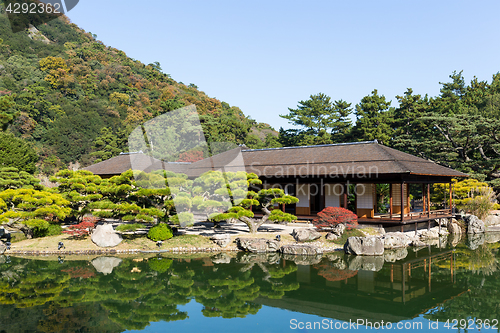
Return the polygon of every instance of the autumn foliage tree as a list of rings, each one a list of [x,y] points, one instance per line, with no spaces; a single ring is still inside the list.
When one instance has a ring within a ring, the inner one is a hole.
[[[344,224],[348,230],[354,228],[358,225],[357,219],[357,215],[350,211],[344,208],[338,207],[327,207],[317,214],[318,215],[312,222],[315,227],[319,229],[328,228],[333,228],[340,224]]]

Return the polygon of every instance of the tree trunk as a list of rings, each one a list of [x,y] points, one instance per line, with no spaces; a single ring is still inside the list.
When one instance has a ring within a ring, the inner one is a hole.
[[[264,213],[263,217],[260,220],[256,221],[255,219],[249,218],[245,216],[240,217],[239,220],[245,223],[249,228],[250,233],[254,234],[255,233],[256,233],[258,229],[261,225],[267,221],[271,213],[267,208],[268,207],[263,207],[262,210]]]

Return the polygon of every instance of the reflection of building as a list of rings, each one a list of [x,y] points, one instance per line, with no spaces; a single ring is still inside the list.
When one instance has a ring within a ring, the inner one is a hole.
[[[236,171],[244,170],[255,173],[262,179],[266,187],[280,186],[288,193],[300,198],[296,205],[288,205],[280,208],[303,219],[311,219],[326,206],[351,208],[357,213],[360,222],[369,223],[401,225],[429,221],[439,217],[451,217],[451,205],[452,189],[447,193],[441,210],[430,210],[430,188],[433,183],[451,183],[452,177],[466,177],[466,174],[382,145],[375,141],[365,142],[299,147],[260,149],[247,149],[237,148],[191,164],[175,165],[150,158],[148,166],[131,160],[139,158],[130,153],[130,163],[121,163],[121,168],[116,167],[119,156],[86,168],[98,174],[109,175],[113,168],[118,175],[126,165],[148,171],[163,168],[173,171],[186,173],[189,177],[193,178],[209,170]],[[389,199],[388,212],[383,214],[377,211],[377,184],[388,184],[386,195]],[[412,209],[410,201],[410,190],[420,193],[422,206],[419,210]],[[354,191],[354,202],[349,202],[349,191]]]
[[[381,320],[395,322],[413,318],[466,291],[454,283],[454,253],[449,250],[439,250],[432,248],[433,253],[424,249],[417,253],[411,252],[405,259],[392,263],[385,263],[382,269],[378,271],[370,271],[360,270],[352,277],[339,281],[329,281],[316,273],[314,266],[300,266],[296,272],[297,280],[300,284],[300,289],[287,292],[282,299],[274,299],[258,298],[256,302],[269,306],[345,321],[363,319],[380,322]]]

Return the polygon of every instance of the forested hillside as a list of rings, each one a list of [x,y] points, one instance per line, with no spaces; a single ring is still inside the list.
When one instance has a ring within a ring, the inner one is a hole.
[[[70,23],[64,16],[28,30],[16,33],[12,33],[7,17],[0,14],[0,124],[4,130],[10,131],[30,144],[40,156],[37,169],[44,174],[51,174],[58,169],[77,161],[84,165],[114,156],[127,149],[127,135],[139,124],[156,116],[183,106],[196,105],[207,141],[228,141],[254,148],[259,148],[279,145],[274,131],[268,125],[257,122],[244,115],[240,109],[214,98],[210,98],[193,84],[186,85],[175,81],[161,70],[159,63],[145,65],[139,61],[129,58],[124,52],[105,45],[93,35]]]

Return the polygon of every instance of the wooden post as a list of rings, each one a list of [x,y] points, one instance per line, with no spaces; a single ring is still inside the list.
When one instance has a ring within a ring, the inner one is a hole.
[[[401,210],[401,222],[403,222],[404,218],[404,182],[401,182],[400,186],[401,190],[400,200],[401,200],[400,204]]]
[[[390,217],[392,220],[393,210],[393,197],[392,188],[393,184],[391,184],[393,183],[389,184],[390,198]]]
[[[452,182],[450,182],[449,187],[449,202],[450,216],[452,213]]]
[[[284,214],[285,210],[285,204],[282,204],[282,211]]]
[[[427,206],[425,190],[425,184],[422,184],[422,205],[423,213],[427,212],[426,211],[426,206]]]
[[[430,184],[427,184],[427,202],[428,214],[428,218],[430,218]]]

